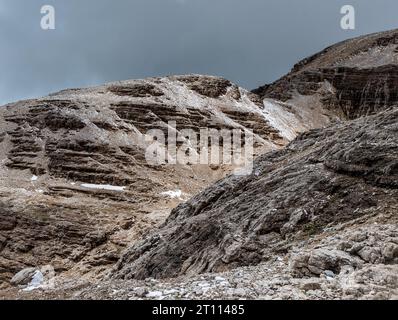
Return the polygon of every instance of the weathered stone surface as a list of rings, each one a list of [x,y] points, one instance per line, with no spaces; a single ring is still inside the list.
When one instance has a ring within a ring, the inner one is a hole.
[[[375,115],[302,134],[284,150],[267,154],[257,159],[253,175],[245,177],[228,177],[176,208],[161,228],[127,251],[118,264],[114,277],[142,279],[148,277],[162,278],[194,273],[220,271],[244,265],[253,265],[269,259],[275,254],[288,252],[294,241],[322,233],[325,228],[363,217],[389,213],[396,219],[398,203],[398,167],[398,107]],[[328,269],[338,273],[345,264],[356,267],[363,261],[370,263],[385,263],[381,249],[384,239],[373,240],[377,245],[369,238],[358,251],[355,257],[343,251],[315,250],[302,258],[310,273],[319,275]],[[395,246],[386,252],[388,257],[394,256]]]
[[[298,63],[288,75],[251,93],[222,78],[193,75],[118,82],[94,88],[65,90],[42,99],[23,101],[0,108],[0,208],[0,291],[0,297],[135,299],[180,298],[188,299],[241,298],[264,299],[395,299],[398,295],[397,172],[397,65],[397,31],[390,31],[342,42]],[[253,130],[257,153],[271,152],[259,157],[251,176],[225,178],[175,209],[163,225],[169,210],[232,170],[227,166],[151,166],[145,161],[143,135],[150,129],[159,129],[167,133],[167,121],[176,121],[179,129],[192,129],[197,133],[201,128]],[[10,279],[23,268],[49,264],[57,275],[57,289],[19,292],[9,286]],[[86,188],[83,184],[105,184],[122,186],[124,191]],[[176,198],[161,196],[165,193],[182,195]],[[298,136],[282,151],[276,151]],[[127,245],[132,246],[118,260]],[[109,273],[110,278],[103,280],[104,273]],[[160,280],[146,277],[169,278]]]
[[[292,258],[292,268],[296,273],[297,276],[301,276],[306,275],[308,276],[315,275],[319,276],[328,272],[333,272],[333,274],[338,273],[343,269],[349,267],[355,269],[361,266],[362,261],[359,259],[354,257],[347,253],[342,251],[325,248],[322,248],[313,250],[306,254],[302,253]]]
[[[227,93],[227,89],[231,87],[232,83],[225,79],[213,77],[199,76],[178,76],[177,79],[182,82],[186,84],[192,90],[204,96],[213,98],[217,98]],[[239,99],[241,97],[237,90],[237,95],[234,96]]]
[[[139,84],[125,85],[127,86],[121,85],[110,86],[109,91],[115,94],[120,96],[141,97],[162,96],[163,92],[154,85],[153,84],[143,83],[137,83]]]
[[[398,44],[398,31],[394,30],[361,37],[339,43],[296,64],[290,73],[274,83],[259,88],[253,91],[265,98],[271,98],[291,102],[289,103],[303,105],[311,103],[320,105],[325,108],[341,114],[341,116],[350,119],[371,114],[398,104],[398,95],[396,89],[398,82],[398,55],[396,51]]]
[[[263,106],[255,102],[255,95],[224,79],[208,76],[190,75],[118,82],[94,88],[65,90],[41,99],[23,101],[0,107],[0,220],[0,281],[8,283],[14,274],[27,266],[52,264],[58,274],[97,276],[114,264],[127,244],[134,242],[150,229],[162,222],[176,205],[226,175],[234,167],[219,165],[171,165],[153,166],[146,161],[145,154],[148,143],[144,136],[148,130],[161,129],[167,136],[169,120],[176,122],[178,146],[187,140],[181,133],[183,129],[191,129],[199,134],[201,128],[251,130],[255,133],[255,151],[259,153],[280,148],[290,140],[264,111]],[[89,188],[83,185],[107,185],[124,187],[124,191]],[[181,190],[182,197],[174,199],[161,194],[172,190]]]
[[[37,271],[35,268],[26,268],[17,273],[11,280],[11,284],[18,286],[23,285],[28,285],[31,281],[33,277]]]

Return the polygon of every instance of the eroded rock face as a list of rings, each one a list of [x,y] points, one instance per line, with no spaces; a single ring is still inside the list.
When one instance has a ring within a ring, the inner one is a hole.
[[[204,96],[212,98],[217,98],[221,96],[226,94],[228,89],[232,86],[231,82],[225,79],[212,77],[194,76],[180,76],[176,79],[186,84],[192,90]],[[235,91],[235,98],[240,99],[239,91]]]
[[[361,37],[343,42],[330,47],[296,64],[289,74],[272,84],[261,87],[253,91],[263,97],[281,100],[294,104],[304,105],[309,103],[318,104],[328,109],[341,114],[341,116],[350,119],[368,115],[398,104],[398,98],[396,88],[398,84],[398,30],[385,32]]]
[[[0,279],[6,285],[14,274],[25,268],[52,265],[57,273],[73,276],[100,274],[118,260],[122,249],[129,243],[133,243],[150,229],[164,221],[171,209],[231,171],[232,165],[169,165],[155,166],[146,160],[147,142],[144,135],[150,130],[159,129],[167,136],[170,122],[175,122],[178,147],[188,139],[181,132],[188,128],[197,133],[203,128],[220,130],[224,129],[251,130],[255,135],[255,152],[259,153],[281,148],[300,132],[317,125],[304,123],[298,114],[292,114],[284,107],[276,104],[272,107],[303,125],[286,133],[287,121],[281,124],[275,121],[273,114],[259,102],[260,98],[222,78],[192,75],[118,82],[94,88],[65,90],[41,99],[18,102],[0,108]]]
[[[290,267],[293,275],[299,278],[306,277],[319,276],[329,271],[336,275],[341,274],[349,274],[351,271],[363,268],[367,265],[398,265],[398,252],[397,241],[398,243],[397,212],[395,215],[388,218],[390,223],[382,222],[375,220],[367,224],[357,220],[358,224],[354,228],[350,226],[345,230],[338,232],[331,232],[334,236],[328,235],[314,245],[306,246],[293,250],[290,260]],[[396,287],[398,290],[398,282],[396,282]]]
[[[115,94],[123,97],[124,96],[136,97],[136,98],[140,97],[163,96],[164,94],[163,92],[154,85],[152,84],[140,83],[136,83],[138,84],[124,85],[117,85],[111,86],[109,87],[109,91]]]
[[[398,129],[398,108],[393,109],[375,115],[303,134],[283,150],[264,155],[257,160],[253,174],[246,177],[228,177],[173,210],[166,223],[156,232],[131,248],[118,263],[114,277],[126,279],[162,278],[195,273],[221,271],[245,265],[254,265],[267,260],[275,255],[288,253],[294,242],[313,235],[321,234],[327,228],[350,221],[380,214],[390,214],[392,219],[396,219],[398,204]],[[374,249],[364,246],[354,258],[343,251],[323,250],[315,251],[297,261],[309,265],[310,272],[318,274],[327,269],[338,272],[341,265],[349,264],[355,267],[362,261],[368,263],[389,263],[377,257]],[[384,249],[392,259],[396,248]],[[384,247],[380,239],[379,246]]]
[[[250,93],[222,78],[194,75],[118,82],[94,88],[66,90],[41,99],[18,102],[0,108],[0,289],[8,287],[12,278],[22,270],[43,270],[46,264],[55,274],[58,288],[63,291],[62,282],[80,292],[72,297],[92,298],[129,297],[149,298],[162,297],[191,298],[314,298],[319,299],[348,298],[394,298],[397,294],[398,131],[397,88],[397,30],[343,42],[297,64],[289,75],[274,83]],[[261,154],[251,175],[224,177],[234,168],[222,165],[151,165],[145,158],[147,130],[158,129],[167,136],[170,121],[177,124],[178,146],[189,141],[182,130],[190,129],[199,134],[201,128],[250,130],[254,132],[256,154]],[[203,291],[201,272],[223,272],[220,276],[205,275],[209,282]],[[139,282],[135,279],[179,277],[164,283],[151,279]],[[108,271],[110,277],[100,290],[96,284]],[[88,287],[84,292],[79,287],[82,283]],[[203,191],[187,202],[180,204],[199,192]],[[66,294],[53,291],[57,297]]]

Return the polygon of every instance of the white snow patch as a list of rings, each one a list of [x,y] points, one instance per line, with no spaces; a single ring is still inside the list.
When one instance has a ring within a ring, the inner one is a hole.
[[[264,100],[264,108],[263,112],[264,116],[272,126],[280,132],[281,136],[290,141],[295,139],[297,135],[296,130],[299,124],[295,115],[286,110],[279,104],[268,100]]]
[[[154,292],[150,292],[145,296],[148,298],[158,298],[163,296],[163,293],[160,291],[152,291]]]
[[[181,198],[183,194],[181,190],[177,190],[175,191],[170,191],[162,192],[161,194],[162,196],[166,196],[171,198],[174,199],[176,198],[181,199]]]
[[[216,276],[215,279],[215,281],[219,282],[223,282],[227,280],[226,279],[222,277],[218,276]]]
[[[42,284],[44,280],[44,277],[41,271],[37,270],[32,278],[31,282],[29,283],[27,287],[22,290],[27,292],[35,290],[41,287]]]
[[[121,192],[126,190],[124,189],[127,187],[121,186],[104,185],[96,184],[81,184],[81,187],[91,189],[102,190],[117,191]]]
[[[198,283],[198,286],[202,288],[210,287],[211,285],[209,283],[205,282],[201,283]]]
[[[175,293],[179,293],[179,291],[175,289],[168,289],[170,290],[165,290],[164,293],[166,295],[170,295]]]
[[[38,180],[38,176],[34,175],[33,175],[31,179],[32,183],[33,181],[37,181]]]

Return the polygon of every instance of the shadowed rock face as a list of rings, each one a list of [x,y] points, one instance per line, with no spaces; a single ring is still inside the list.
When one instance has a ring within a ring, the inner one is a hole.
[[[178,80],[186,84],[192,90],[204,96],[212,98],[217,98],[227,93],[228,88],[232,86],[231,82],[225,79],[219,78],[207,78],[199,76],[178,76]],[[239,98],[237,95],[234,97]]]
[[[398,30],[385,32],[361,37],[343,42],[330,47],[296,64],[289,74],[272,84],[257,88],[254,92],[265,98],[269,98],[287,101],[293,104],[298,103],[302,105],[309,103],[318,103],[328,109],[338,113],[348,119],[354,119],[360,116],[368,115],[390,107],[397,104],[398,100],[397,90],[398,80]]]
[[[294,242],[323,232],[325,228],[363,217],[389,213],[396,218],[398,202],[398,109],[396,108],[378,114],[323,129],[311,131],[300,136],[283,150],[266,154],[257,160],[253,174],[246,177],[228,177],[173,210],[166,223],[156,232],[131,248],[118,263],[114,278],[135,279],[172,277],[182,274],[219,271],[245,265],[253,265],[269,259],[276,254],[287,253]]]

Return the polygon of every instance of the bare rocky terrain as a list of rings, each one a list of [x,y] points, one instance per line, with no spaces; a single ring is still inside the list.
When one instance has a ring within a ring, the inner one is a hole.
[[[303,134],[282,150],[265,154],[257,159],[253,174],[245,177],[229,176],[174,209],[164,225],[152,235],[128,250],[118,263],[113,277],[125,279],[165,278],[185,274],[196,274],[204,272],[218,272],[242,266],[254,265],[280,254],[288,253],[294,243],[333,228],[336,224],[371,216],[388,215],[393,219],[398,207],[398,131],[398,108],[324,129],[314,130]],[[344,265],[356,266],[362,262],[344,254],[330,257],[330,261],[315,261],[321,265],[311,265],[311,253],[297,261],[297,272],[301,275],[319,275],[328,269],[338,274]],[[363,258],[365,262],[377,261],[396,264],[398,256],[397,239],[393,236],[391,242],[393,253],[390,259],[384,259],[381,250],[359,248],[351,253]],[[347,244],[346,250],[352,250],[352,246]]]
[[[252,91],[267,99],[277,99],[298,106],[304,107],[308,105],[322,107],[339,114],[342,119],[354,119],[359,116],[364,116],[382,110],[387,106],[397,105],[398,98],[396,88],[398,84],[398,30],[393,30],[365,36],[345,41],[329,47],[322,51],[297,63],[290,73],[273,83]]]
[[[398,31],[394,30],[362,37],[342,42],[298,63],[289,74],[274,83],[249,92],[222,78],[194,75],[126,81],[94,88],[67,90],[41,99],[18,102],[0,108],[0,288],[3,298],[54,299],[201,299],[205,298],[254,299],[398,299],[398,112],[397,101]],[[251,130],[254,134],[256,158],[253,173],[245,176],[230,175],[233,165],[149,165],[145,158],[146,132],[151,129],[170,130],[168,121],[175,121],[181,145],[188,139],[179,130],[189,128],[197,132],[202,128]],[[39,271],[45,265],[53,266],[55,277]],[[32,281],[41,282],[32,290]]]
[[[9,287],[12,276],[24,268],[51,265],[59,276],[101,279],[104,271],[117,262],[123,249],[143,236],[147,231],[163,222],[174,207],[233,170],[233,165],[167,164],[158,166],[147,162],[145,153],[149,144],[146,138],[148,130],[159,129],[167,135],[169,130],[176,131],[178,147],[187,141],[181,132],[186,128],[199,133],[201,128],[221,130],[250,130],[254,133],[256,153],[260,154],[267,151],[281,148],[300,132],[321,124],[307,121],[292,131],[287,122],[275,122],[257,96],[221,78],[191,75],[119,82],[95,88],[66,90],[41,99],[17,102],[0,108],[0,170],[2,177],[0,184],[0,271],[1,287]],[[282,107],[274,105],[283,114],[290,114]],[[175,121],[177,128],[170,128],[169,121]],[[322,124],[331,120],[327,117],[323,117]]]

